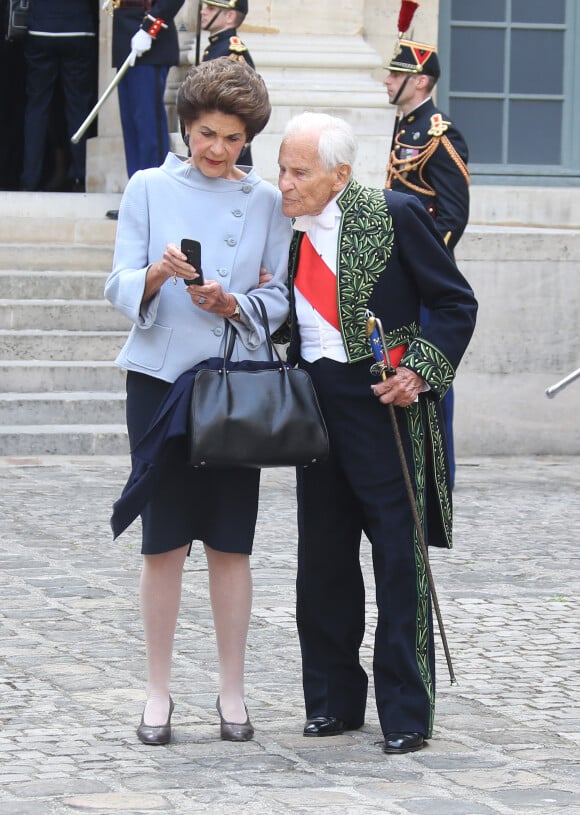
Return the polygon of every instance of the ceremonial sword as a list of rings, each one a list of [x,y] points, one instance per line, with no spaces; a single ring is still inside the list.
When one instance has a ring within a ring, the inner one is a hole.
[[[548,388],[545,392],[548,398],[553,398],[558,392],[566,387],[574,381],[580,377],[580,367],[556,383]]]
[[[119,83],[122,78],[131,65],[131,54],[129,54],[98,101],[79,128],[71,138],[72,144],[77,144],[83,136],[86,131],[96,117],[101,107]]]
[[[436,616],[446,659],[451,685],[457,684],[442,618],[432,573],[430,566],[427,547],[418,511],[417,504],[403,447],[394,407],[392,403],[387,404],[393,430],[409,501],[417,533],[428,580],[433,606]],[[381,321],[371,312],[367,310],[365,315],[367,336],[370,342],[375,362],[371,367],[371,374],[379,376],[384,380],[396,374],[396,370],[391,363]]]
[[[197,9],[196,20],[196,31],[195,54],[195,66],[199,66],[200,62],[201,31],[201,22],[202,0],[199,0]]]

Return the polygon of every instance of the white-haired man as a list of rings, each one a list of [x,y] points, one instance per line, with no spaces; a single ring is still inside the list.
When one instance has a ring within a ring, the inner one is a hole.
[[[364,723],[368,678],[358,659],[365,626],[364,584],[358,555],[363,531],[371,542],[378,612],[373,667],[376,702],[387,754],[419,750],[432,735],[435,692],[433,631],[428,581],[386,403],[393,403],[422,521],[431,546],[451,546],[451,504],[449,474],[441,429],[440,400],[450,385],[474,329],[477,302],[423,207],[412,196],[360,186],[351,176],[357,145],[348,123],[325,114],[304,113],[289,121],[279,152],[279,182],[285,214],[295,219],[289,271],[292,328],[288,359],[306,369],[312,377],[329,431],[331,450],[328,461],[297,471],[299,545],[297,587],[297,619],[302,655],[306,715],[305,736],[333,736]],[[367,309],[380,318],[396,375],[380,382],[370,372],[373,357],[366,330]],[[421,301],[431,309],[432,319],[424,334],[418,324]]]

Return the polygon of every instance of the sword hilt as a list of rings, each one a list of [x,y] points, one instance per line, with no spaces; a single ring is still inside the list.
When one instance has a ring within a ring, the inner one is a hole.
[[[396,374],[396,370],[391,363],[388,349],[386,343],[381,321],[372,312],[367,310],[365,314],[366,320],[366,330],[375,362],[370,369],[371,374],[376,376],[389,377]]]

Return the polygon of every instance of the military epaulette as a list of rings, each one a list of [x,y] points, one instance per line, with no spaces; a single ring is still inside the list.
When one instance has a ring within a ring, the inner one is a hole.
[[[246,52],[248,49],[240,39],[236,36],[232,36],[229,40],[229,51],[235,53],[240,54]]]
[[[443,119],[441,113],[437,113],[432,115],[430,119],[431,126],[427,134],[436,137],[441,137],[448,129],[451,124],[451,122]]]

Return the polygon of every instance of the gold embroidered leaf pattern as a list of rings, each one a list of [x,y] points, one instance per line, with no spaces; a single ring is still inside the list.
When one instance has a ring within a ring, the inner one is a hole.
[[[384,269],[392,251],[394,236],[392,220],[386,209],[383,191],[363,189],[357,182],[352,181],[339,200],[339,205],[345,214],[354,208],[355,217],[346,221],[339,238],[341,272],[339,300],[340,304],[340,319],[349,361],[357,361],[373,356],[366,335],[365,311],[375,284]]]
[[[431,736],[434,714],[435,697],[434,678],[431,672],[429,626],[429,602],[430,592],[427,573],[416,528],[415,527],[413,540],[417,579],[417,629],[416,655],[418,667],[430,701],[430,713],[429,732],[427,736]],[[407,429],[410,437],[413,468],[411,475],[414,483],[417,509],[420,521],[424,530],[425,504],[425,436],[424,415],[420,402],[411,405],[404,411],[407,422]]]
[[[444,441],[437,415],[437,407],[434,400],[428,399],[427,404],[427,411],[433,455],[432,457],[434,470],[435,487],[437,491],[442,522],[448,548],[452,548],[452,507],[447,482],[446,475],[444,449]]]

